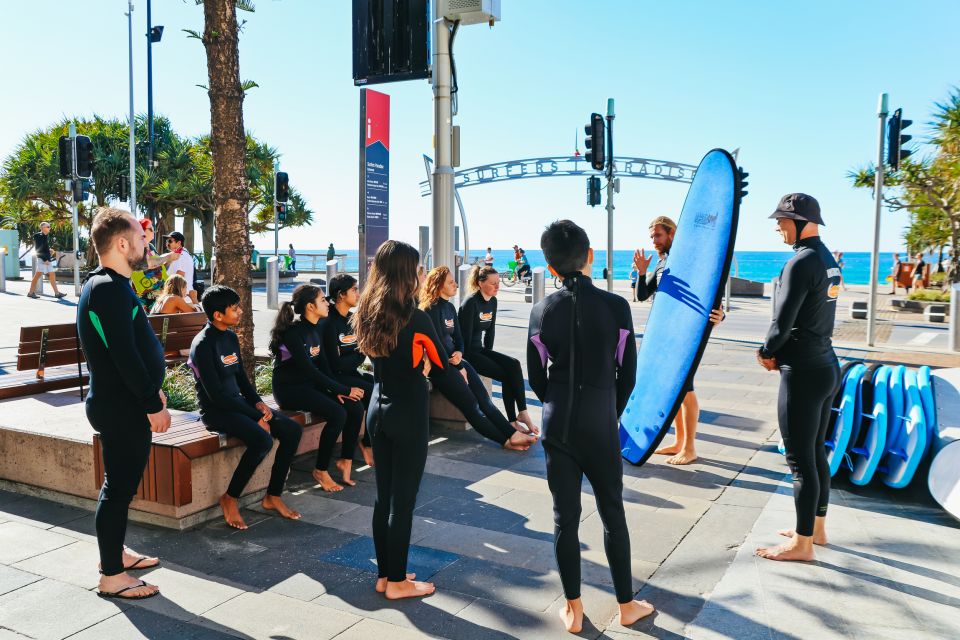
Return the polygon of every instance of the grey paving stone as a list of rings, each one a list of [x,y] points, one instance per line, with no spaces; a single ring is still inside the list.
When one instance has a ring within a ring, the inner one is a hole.
[[[361,571],[377,573],[376,555],[372,538],[366,537],[361,537],[331,550],[319,558],[325,562],[340,565]],[[408,571],[417,573],[419,579],[425,580],[432,576],[445,567],[457,561],[459,556],[443,551],[419,546],[411,545],[408,557]]]
[[[511,638],[527,640],[556,640],[572,637],[563,630],[557,613],[559,606],[555,603],[547,611],[531,611],[521,607],[506,605],[497,601],[478,599],[458,614],[459,618],[471,622],[478,632],[455,637],[465,640],[484,640],[488,638]],[[595,638],[601,634],[591,621],[585,619],[584,632],[577,637]]]
[[[97,546],[88,542],[79,541],[30,558],[15,564],[16,568],[87,589],[95,588],[99,581],[98,567],[99,559],[99,550]]]
[[[552,548],[552,536],[537,539],[526,536],[494,531],[453,523],[446,523],[428,537],[418,541],[433,548],[444,550],[462,556],[485,560],[498,564],[513,566],[526,566],[544,550]]]
[[[140,578],[161,588],[161,596],[133,602],[133,606],[141,607],[170,618],[186,621],[192,620],[197,616],[245,592],[239,585],[230,584],[221,579],[174,565],[168,565],[143,573]]]
[[[286,640],[322,640],[334,637],[361,620],[358,616],[310,602],[304,602],[267,591],[259,593],[245,593],[224,603],[205,613],[197,622],[203,626],[250,638],[282,638]]]
[[[12,564],[20,561],[76,542],[73,538],[28,525],[18,521],[10,521],[0,524],[0,564]]]
[[[461,558],[433,576],[433,581],[438,584],[442,584],[455,591],[476,597],[508,604],[523,603],[524,607],[536,611],[543,611],[553,603],[562,593],[559,577],[555,570],[548,573],[541,573],[522,568],[503,566],[497,567],[497,571],[491,571],[488,563],[470,558]]]
[[[231,635],[194,624],[189,624],[137,607],[132,607],[69,637],[72,640],[222,640],[235,639],[237,635]]]
[[[369,640],[373,638],[390,638],[390,640],[416,640],[424,638],[443,638],[440,636],[426,633],[419,630],[405,628],[372,619],[364,619],[336,637],[336,640]]]
[[[42,579],[42,576],[38,575],[22,570],[0,564],[0,596]]]
[[[7,520],[22,522],[40,528],[49,528],[89,515],[89,511],[76,507],[66,505],[30,496],[23,496],[22,499],[10,501],[4,505],[0,505],[0,511]]]
[[[302,521],[314,524],[322,524],[354,509],[358,506],[349,502],[329,499],[323,494],[316,492],[305,492],[298,495],[284,495],[284,501],[289,507],[298,511],[302,514]],[[263,509],[257,502],[251,509],[275,517],[272,513]]]
[[[423,505],[415,510],[415,515],[425,518],[471,525],[479,528],[497,531],[504,531],[525,520],[524,516],[519,515],[513,512],[494,505],[467,499],[463,499],[441,496]]]
[[[0,628],[5,628],[31,638],[63,638],[93,625],[114,615],[127,607],[129,603],[104,600],[91,591],[49,579],[43,579],[8,593],[0,597]]]

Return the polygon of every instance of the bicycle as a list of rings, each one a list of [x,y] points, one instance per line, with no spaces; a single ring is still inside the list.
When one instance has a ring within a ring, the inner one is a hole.
[[[500,272],[501,283],[509,289],[518,284],[522,286],[529,286],[532,281],[532,275],[526,275],[520,279],[517,274],[517,261],[510,261],[508,264],[509,270]]]

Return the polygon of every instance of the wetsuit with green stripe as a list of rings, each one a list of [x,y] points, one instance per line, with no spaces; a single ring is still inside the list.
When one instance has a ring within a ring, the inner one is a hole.
[[[164,353],[127,278],[108,268],[102,267],[93,272],[84,286],[78,303],[77,332],[87,363],[90,379],[90,388],[85,407],[88,419],[93,428],[100,433],[105,473],[96,512],[96,528],[102,568],[105,575],[115,575],[123,571],[122,554],[129,503],[136,492],[149,455],[151,435],[147,414],[160,412],[163,408],[159,393],[165,374]]]

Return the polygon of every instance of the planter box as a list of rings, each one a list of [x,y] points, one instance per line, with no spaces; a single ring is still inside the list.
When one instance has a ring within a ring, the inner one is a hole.
[[[937,302],[899,299],[895,299],[890,302],[895,311],[914,313],[924,313],[926,308],[932,305],[945,307],[944,315],[949,315],[949,302]]]
[[[859,319],[863,320],[867,319],[868,313],[868,301],[853,301],[848,311],[850,319]]]
[[[925,320],[929,322],[936,322],[941,323],[945,322],[948,312],[948,305],[940,303],[938,304],[931,304],[926,307],[923,312]]]

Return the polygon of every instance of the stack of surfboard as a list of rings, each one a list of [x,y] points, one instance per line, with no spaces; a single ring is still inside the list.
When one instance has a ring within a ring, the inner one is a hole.
[[[842,468],[849,472],[849,480],[855,485],[866,485],[876,478],[892,488],[904,488],[913,480],[921,463],[931,450],[931,444],[938,438],[936,409],[930,368],[925,366],[915,370],[900,365],[896,366],[847,362],[841,368],[842,383],[833,403],[833,415],[825,443],[832,477]]]

